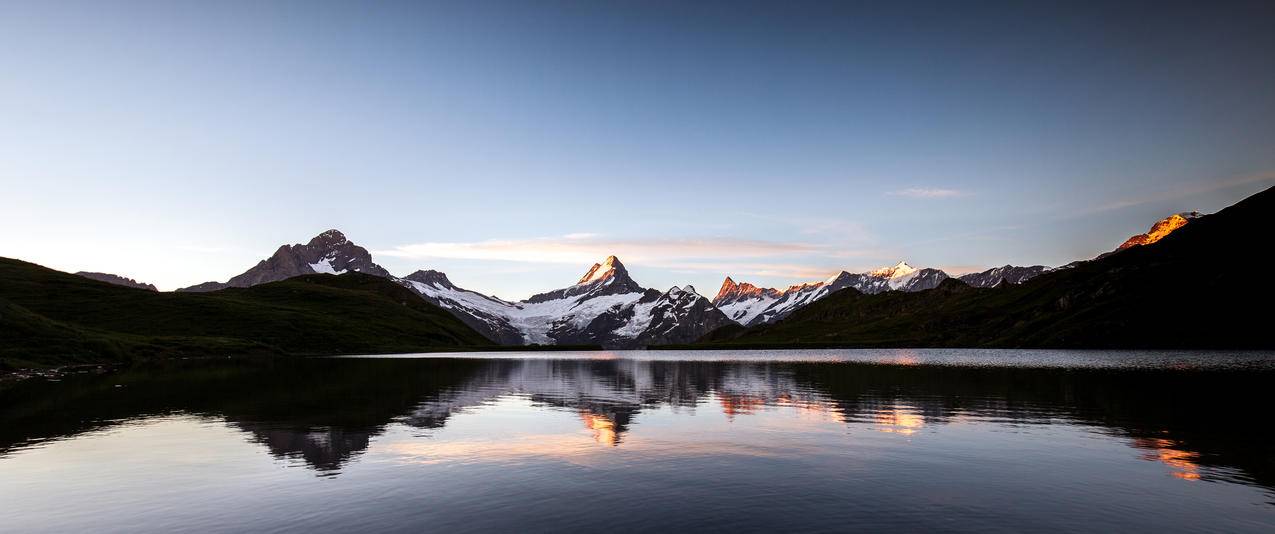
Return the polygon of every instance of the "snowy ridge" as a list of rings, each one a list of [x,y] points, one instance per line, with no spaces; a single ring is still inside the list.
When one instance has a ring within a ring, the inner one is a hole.
[[[918,269],[903,261],[894,265],[856,274],[843,271],[822,281],[795,285],[783,290],[761,288],[745,283],[736,283],[728,277],[713,303],[730,318],[741,325],[750,326],[771,322],[785,317],[794,311],[842,289],[851,288],[867,294],[873,294],[888,291],[918,291],[935,287],[949,276],[940,270],[926,268]]]
[[[666,342],[688,342],[730,321],[691,286],[671,288],[664,293],[642,288],[632,280],[618,258],[611,256],[601,263],[595,264],[573,286],[536,295],[519,302],[510,302],[457,287],[441,273],[434,271],[419,271],[397,281],[427,299],[447,309],[494,341],[509,344],[597,344],[613,348],[627,348]]]
[[[1055,270],[1045,266],[1039,265],[1026,267],[1020,266],[1005,265],[980,272],[962,275],[957,278],[973,287],[981,287],[986,288],[995,287],[1003,283],[1018,284],[1045,273]]]

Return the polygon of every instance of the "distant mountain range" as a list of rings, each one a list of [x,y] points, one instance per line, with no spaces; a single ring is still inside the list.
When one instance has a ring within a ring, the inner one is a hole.
[[[399,278],[374,262],[369,252],[331,229],[302,244],[282,246],[270,257],[226,282],[210,282],[176,292],[158,292],[145,283],[105,273],[63,273],[18,260],[0,258],[0,366],[129,360],[158,357],[265,353],[303,355],[497,349],[496,345],[733,348],[852,347],[1275,348],[1265,310],[1275,298],[1275,284],[1254,283],[1253,269],[1218,268],[1219,264],[1263,266],[1272,240],[1265,228],[1275,208],[1274,187],[1213,215],[1175,214],[1097,258],[1056,267],[1008,265],[954,278],[937,269],[917,268],[905,263],[861,273],[842,272],[825,280],[776,290],[726,278],[713,301],[687,286],[658,290],[642,287],[614,255],[589,267],[574,284],[514,302],[458,287],[444,273],[424,269]]]
[[[728,276],[712,302],[737,323],[747,326],[769,323],[783,318],[794,311],[841,289],[852,288],[865,293],[879,293],[885,291],[919,291],[935,287],[943,280],[950,277],[943,271],[929,268],[917,269],[903,261],[891,267],[879,269],[864,273],[851,273],[844,271],[823,281],[796,285],[780,290],[772,288],[758,288],[749,283],[737,284]]]
[[[328,230],[304,244],[282,245],[273,255],[225,283],[208,282],[179,290],[186,292],[213,291],[230,287],[246,287],[302,275],[358,272],[387,278],[407,287],[429,302],[447,310],[494,343],[510,345],[598,345],[609,348],[636,348],[652,345],[691,342],[716,329],[731,324],[754,325],[777,321],[798,309],[839,290],[849,287],[868,294],[889,291],[915,292],[933,288],[950,276],[938,269],[915,268],[905,263],[864,273],[842,272],[824,281],[795,285],[784,290],[760,289],[750,284],[737,285],[728,277],[713,300],[707,299],[689,285],[660,291],[637,284],[619,258],[612,256],[589,267],[575,284],[531,296],[523,301],[508,301],[457,286],[442,272],[424,269],[398,278],[374,262],[368,250],[352,243],[339,230]],[[1005,267],[969,276],[970,284],[993,286],[1004,278],[1018,283],[1044,267]]]
[[[1254,269],[1219,268],[1219,264],[1251,266],[1266,265],[1272,238],[1266,227],[1275,208],[1275,191],[1272,187],[1214,215],[1175,215],[1156,223],[1148,233],[1132,238],[1114,252],[1054,269],[1005,267],[978,274],[975,283],[989,290],[948,278],[932,290],[915,292],[870,292],[847,287],[793,312],[779,322],[722,328],[705,336],[697,346],[725,348],[864,347],[985,347],[1275,349],[1267,310],[1275,299],[1275,285],[1255,282]]]
[[[158,291],[157,287],[153,285],[139,282],[133,279],[106,273],[81,271],[74,273],[78,276],[112,284],[117,285],[152,291]]]
[[[688,343],[724,326],[735,325],[750,327],[774,323],[819,300],[845,289],[870,295],[892,292],[914,293],[936,288],[953,277],[938,269],[913,267],[905,262],[862,273],[841,272],[822,281],[799,284],[783,289],[759,287],[727,277],[711,301],[689,286],[670,288],[664,291],[646,288],[635,281],[618,258],[611,256],[589,268],[573,285],[535,295],[521,301],[508,301],[456,286],[444,272],[423,269],[397,278],[375,262],[369,252],[335,229],[323,232],[306,243],[280,246],[273,255],[226,282],[208,282],[177,290],[183,292],[207,292],[230,288],[243,288],[305,275],[356,272],[384,278],[410,289],[425,300],[443,308],[493,343],[508,345],[598,345],[610,348],[636,348],[651,345]],[[1007,265],[954,278],[971,287],[984,288],[1021,284],[1045,273],[1072,267],[1077,263],[1057,268]],[[1115,251],[1156,242],[1200,216],[1195,212],[1173,215],[1154,224],[1149,232],[1130,238]],[[102,273],[76,273],[89,278],[127,286],[155,289],[130,279]]]

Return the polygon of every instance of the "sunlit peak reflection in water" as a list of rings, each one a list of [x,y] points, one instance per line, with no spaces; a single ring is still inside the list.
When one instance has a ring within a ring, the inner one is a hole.
[[[1164,354],[1159,367],[1153,353],[1113,353],[1105,364],[1100,353],[1077,353],[1075,367],[1067,367],[1065,351],[1019,354],[918,350],[869,353],[792,354],[774,358],[619,353],[467,358],[359,358],[310,360],[177,362],[100,376],[74,376],[59,383],[23,382],[0,391],[0,502],[6,504],[2,531],[215,531],[398,530],[501,531],[727,529],[743,531],[879,529],[1006,530],[1098,530],[1135,529],[1269,531],[1275,526],[1275,473],[1268,425],[1270,358],[1262,355]]]

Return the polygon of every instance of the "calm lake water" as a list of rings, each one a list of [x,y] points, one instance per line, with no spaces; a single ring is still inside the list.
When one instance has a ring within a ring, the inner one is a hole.
[[[1249,353],[880,350],[843,351],[501,353],[296,360],[188,361],[52,381],[30,380],[0,386],[0,532],[343,531],[597,531],[674,530],[789,531],[904,530],[993,531],[1068,530],[1275,531],[1275,443],[1272,439],[1275,356]]]

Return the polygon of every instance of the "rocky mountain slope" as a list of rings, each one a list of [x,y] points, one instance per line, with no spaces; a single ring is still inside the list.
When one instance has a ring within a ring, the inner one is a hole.
[[[75,275],[99,281],[132,288],[143,289],[151,291],[158,291],[155,285],[139,282],[133,279],[107,273],[81,271],[74,273]]]
[[[208,282],[177,290],[182,291],[213,291],[230,287],[249,287],[263,283],[277,281],[308,274],[340,274],[346,272],[357,272],[387,278],[391,276],[385,269],[373,262],[370,254],[366,249],[351,242],[338,230],[329,230],[318,235],[305,244],[283,245],[271,256],[250,269],[224,283]]]
[[[1003,282],[1013,284],[1020,284],[1030,279],[1050,271],[1052,269],[1043,265],[1031,266],[1018,266],[1006,265],[975,273],[970,273],[956,277],[969,286],[985,288],[995,287]]]

